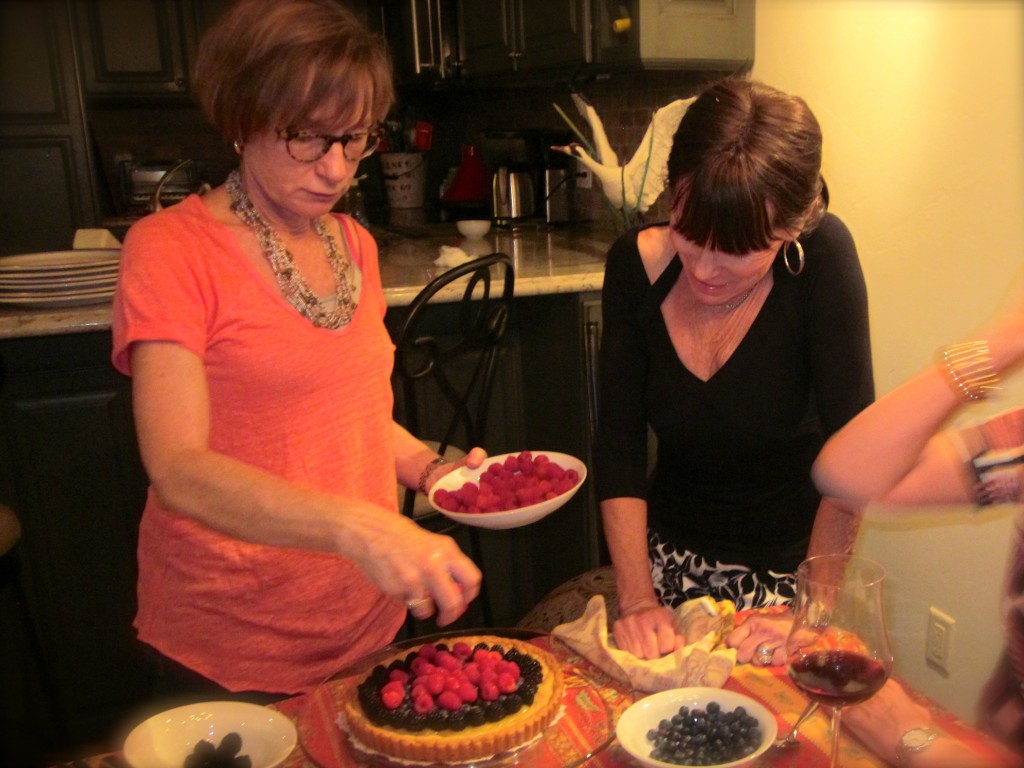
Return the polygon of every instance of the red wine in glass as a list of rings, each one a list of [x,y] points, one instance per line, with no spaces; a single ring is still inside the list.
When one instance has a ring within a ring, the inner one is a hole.
[[[793,605],[794,621],[786,643],[788,672],[792,680],[812,700],[832,708],[832,735],[831,768],[837,768],[842,708],[868,700],[880,690],[891,672],[893,662],[890,642],[887,634],[882,595],[885,571],[878,563],[853,555],[826,555],[806,559],[797,569],[797,593]]]
[[[829,650],[803,654],[799,654],[788,662],[789,675],[797,686],[812,700],[829,707],[843,707],[863,702],[879,691],[889,675],[882,662],[848,650]]]

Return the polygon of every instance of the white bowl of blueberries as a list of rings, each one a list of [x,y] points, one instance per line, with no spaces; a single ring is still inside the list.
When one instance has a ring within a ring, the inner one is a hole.
[[[689,768],[693,766],[713,766],[717,768],[737,768],[751,763],[771,746],[777,735],[777,723],[773,714],[764,706],[747,696],[725,689],[701,687],[689,687],[663,691],[643,698],[629,707],[617,722],[616,735],[621,747],[640,763],[651,768]]]
[[[136,726],[126,738],[123,749],[125,759],[134,768],[274,768],[294,751],[297,739],[296,728],[290,719],[276,710],[248,703],[227,701],[211,701],[176,707],[148,718]]]

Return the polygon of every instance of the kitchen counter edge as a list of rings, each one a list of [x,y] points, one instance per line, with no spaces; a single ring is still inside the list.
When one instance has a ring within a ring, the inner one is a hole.
[[[497,232],[483,241],[475,242],[476,249],[468,249],[468,255],[480,255],[499,250],[511,254],[516,264],[515,297],[600,291],[604,277],[604,256],[614,236],[604,232],[527,232],[516,233]],[[445,271],[435,261],[442,245],[468,247],[467,242],[445,231],[438,235],[382,244],[380,248],[380,260],[385,299],[389,307],[407,306],[430,279]],[[106,303],[87,306],[38,309],[0,306],[0,340],[68,334],[110,331],[113,307]],[[453,285],[438,298],[442,301],[456,301],[461,295],[461,286]]]

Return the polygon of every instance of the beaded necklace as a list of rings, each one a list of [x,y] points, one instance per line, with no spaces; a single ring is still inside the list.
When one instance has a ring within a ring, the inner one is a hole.
[[[233,170],[226,179],[226,187],[231,199],[230,209],[241,221],[252,229],[263,252],[271,267],[283,296],[301,315],[311,321],[315,326],[334,330],[347,325],[351,320],[356,308],[348,278],[349,261],[347,247],[343,254],[324,223],[318,218],[312,220],[312,225],[323,245],[336,282],[336,294],[322,300],[312,291],[296,266],[293,257],[264,217],[255,207],[242,187],[238,170]]]

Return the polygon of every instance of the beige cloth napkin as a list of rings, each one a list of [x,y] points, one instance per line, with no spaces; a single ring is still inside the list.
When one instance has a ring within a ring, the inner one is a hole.
[[[595,595],[589,601],[583,615],[579,619],[556,626],[551,633],[610,676],[639,690],[651,692],[690,686],[722,687],[736,664],[736,650],[725,648],[722,641],[732,628],[736,607],[729,601],[717,603],[709,597],[688,601],[675,610],[677,628],[688,643],[671,654],[656,659],[644,660],[616,647],[613,635],[609,634],[605,603],[603,595]]]

